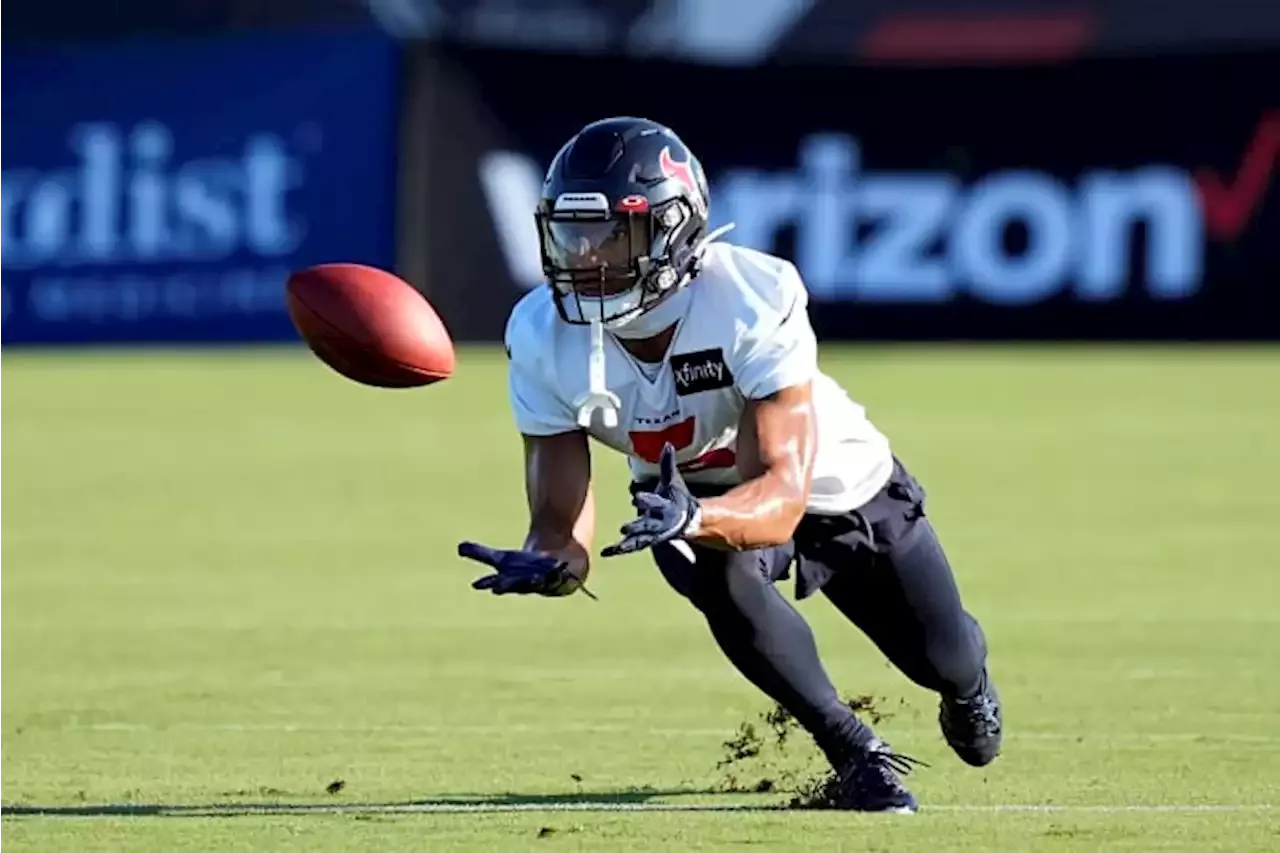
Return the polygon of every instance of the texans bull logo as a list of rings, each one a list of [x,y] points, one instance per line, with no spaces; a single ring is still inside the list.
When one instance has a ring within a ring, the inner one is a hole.
[[[706,202],[694,171],[694,165],[691,157],[683,161],[677,161],[672,158],[669,147],[664,147],[659,156],[659,166],[664,176],[679,182],[686,187],[693,202],[704,216],[706,212]]]

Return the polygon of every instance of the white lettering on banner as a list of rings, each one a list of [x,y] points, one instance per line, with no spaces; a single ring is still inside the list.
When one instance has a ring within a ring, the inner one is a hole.
[[[67,137],[77,164],[57,169],[4,168],[0,231],[5,271],[31,271],[26,306],[35,318],[47,321],[138,319],[148,316],[186,316],[283,310],[278,295],[266,300],[261,293],[269,276],[276,292],[288,272],[278,261],[299,249],[307,233],[307,222],[290,210],[289,196],[307,180],[302,161],[278,134],[248,133],[238,156],[198,158],[175,162],[173,133],[165,123],[148,119],[128,128],[107,121],[75,125]],[[151,273],[148,267],[164,264],[168,269]]]
[[[727,170],[711,190],[715,222],[737,222],[736,237],[747,245],[771,251],[784,228],[795,227],[794,259],[817,298],[936,303],[963,293],[990,304],[1027,305],[1053,296],[1069,285],[1075,298],[1103,302],[1120,297],[1132,281],[1154,298],[1181,299],[1197,293],[1203,272],[1204,226],[1195,186],[1186,171],[1170,166],[1150,166],[1130,171],[1089,170],[1073,185],[1042,171],[1009,170],[990,173],[968,187],[948,172],[881,172],[862,170],[858,142],[849,136],[822,134],[801,141],[798,171]],[[543,282],[532,215],[541,173],[529,157],[502,151],[482,160],[481,177],[512,277],[528,288]],[[1013,250],[1007,236],[1015,226],[1025,233],[1025,245]],[[1145,231],[1145,255],[1139,260],[1136,232]],[[501,171],[484,166],[495,160],[504,164]]]
[[[35,279],[28,292],[27,307],[33,317],[47,323],[84,322],[135,322],[159,318],[197,318],[224,315],[258,315],[285,311],[283,283],[289,274],[289,268],[272,266],[264,268],[239,268],[209,272],[151,276],[125,274],[115,278],[50,276]]]
[[[540,198],[543,176],[531,158],[512,152],[493,152],[482,156],[479,161],[479,177],[500,247],[515,281],[531,288],[544,280],[538,235],[533,216]]]

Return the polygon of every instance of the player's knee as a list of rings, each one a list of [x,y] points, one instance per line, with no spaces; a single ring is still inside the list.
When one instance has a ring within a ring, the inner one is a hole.
[[[950,695],[968,696],[978,687],[986,662],[987,651],[984,635],[975,620],[966,612],[961,620],[929,639],[929,658],[942,685],[940,691]]]
[[[915,660],[903,661],[901,668],[908,677],[920,686],[945,695],[962,696],[971,694],[978,684],[986,661],[986,646],[968,625],[935,625],[928,630],[920,645],[921,653]]]

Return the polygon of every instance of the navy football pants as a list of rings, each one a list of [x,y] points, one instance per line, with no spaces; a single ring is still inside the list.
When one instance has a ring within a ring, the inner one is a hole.
[[[898,462],[885,488],[859,510],[840,516],[807,515],[786,547],[730,553],[695,545],[693,564],[670,544],[653,548],[654,559],[668,583],[703,613],[718,644],[743,676],[793,714],[835,764],[872,735],[843,704],[819,660],[813,634],[800,614],[775,586],[795,565],[797,598],[806,598],[818,589],[906,675],[921,686],[946,695],[969,696],[978,689],[986,655],[985,639],[976,621],[963,608],[951,568],[924,511],[924,491]]]

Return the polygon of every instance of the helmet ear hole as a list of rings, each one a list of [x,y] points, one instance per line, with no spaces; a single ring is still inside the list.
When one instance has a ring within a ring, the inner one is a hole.
[[[659,215],[662,226],[669,230],[674,231],[681,223],[684,219],[688,218],[688,213],[682,200],[677,199],[674,203],[669,205],[663,209]]]
[[[651,214],[652,237],[650,249],[651,258],[658,259],[667,257],[672,246],[678,243],[677,239],[685,225],[691,218],[691,212],[687,204],[683,199],[677,198],[653,210]],[[677,259],[669,258],[672,263]]]

